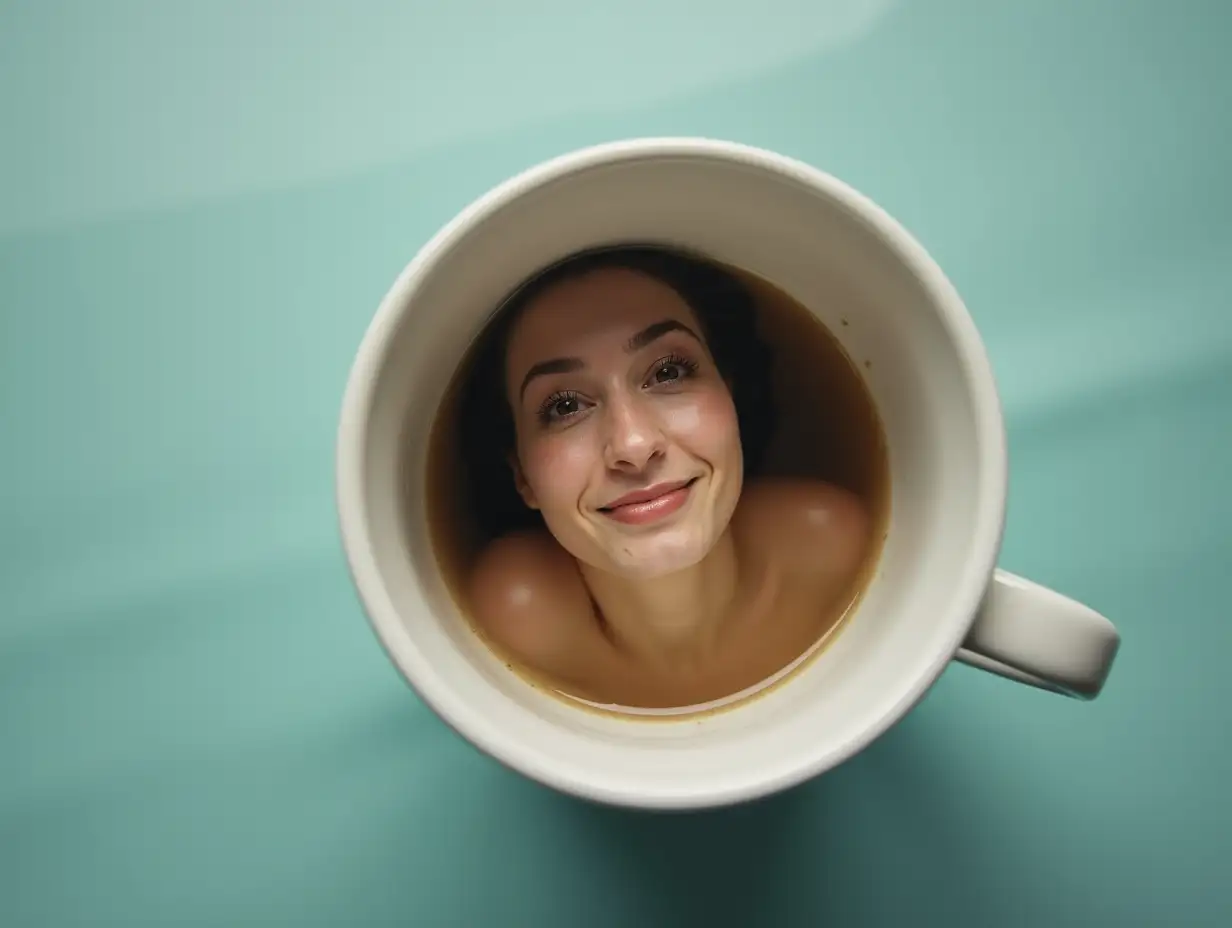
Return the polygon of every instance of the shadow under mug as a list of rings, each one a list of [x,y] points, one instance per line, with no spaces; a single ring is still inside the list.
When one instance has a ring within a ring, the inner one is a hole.
[[[337,441],[336,500],[347,563],[372,627],[394,664],[421,698],[460,735],[507,766],[554,789],[591,800],[630,807],[676,809],[720,806],[768,795],[823,772],[860,751],[911,709],[954,658],[1025,683],[1088,699],[1102,689],[1120,642],[1115,626],[1087,606],[996,568],[1006,508],[1007,451],[1000,401],[983,343],[957,292],[917,241],[881,208],[834,177],[778,154],[724,141],[667,138],[608,143],[563,155],[507,180],[467,207],[422,248],[387,293],[363,339],[346,388]],[[593,712],[543,692],[512,672],[473,632],[455,604],[434,556],[424,505],[401,506],[405,486],[424,499],[430,430],[457,367],[503,297],[537,270],[579,249],[631,241],[679,246],[759,275],[810,308],[858,362],[883,422],[888,447],[891,509],[883,552],[862,600],[837,637],[782,684],[724,711],[647,720]]]

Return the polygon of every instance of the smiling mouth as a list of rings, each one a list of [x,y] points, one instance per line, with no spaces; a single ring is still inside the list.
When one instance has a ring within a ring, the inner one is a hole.
[[[687,500],[692,487],[698,478],[688,480],[661,484],[627,494],[597,510],[617,522],[634,525],[650,523],[661,519],[680,509]]]

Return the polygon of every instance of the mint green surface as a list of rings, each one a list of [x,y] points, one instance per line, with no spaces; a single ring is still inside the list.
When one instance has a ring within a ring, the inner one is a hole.
[[[1232,629],[1227,592],[1232,539],[1232,8],[1218,2],[808,0],[495,3],[147,2],[0,2],[0,927],[120,926],[1151,925],[1232,925]],[[657,817],[592,808],[531,785],[464,745],[407,690],[368,631],[343,566],[332,507],[332,440],[344,377],[368,319],[396,274],[437,227],[487,187],[540,159],[589,143],[644,134],[706,134],[778,149],[835,173],[874,197],[914,231],[956,281],[985,335],[1004,392],[1012,457],[1010,515],[1001,564],[1092,603],[1118,622],[1126,642],[1104,697],[1083,705],[956,667],[895,731],[833,774],[762,804],[694,817]]]

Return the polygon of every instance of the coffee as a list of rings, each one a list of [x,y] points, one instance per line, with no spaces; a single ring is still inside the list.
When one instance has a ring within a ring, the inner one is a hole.
[[[840,598],[831,609],[819,610],[804,647],[795,641],[788,652],[773,655],[774,666],[785,668],[804,663],[803,656],[817,653],[841,626],[870,577],[879,556],[889,512],[889,467],[882,425],[858,365],[844,350],[836,337],[807,308],[771,283],[735,267],[722,267],[747,286],[757,305],[759,332],[774,354],[772,374],[776,426],[761,466],[752,478],[781,476],[814,478],[843,487],[858,496],[873,519],[873,540],[851,595]],[[433,548],[442,573],[462,614],[466,615],[465,582],[477,554],[490,539],[509,530],[536,523],[537,515],[523,506],[514,491],[508,463],[497,455],[467,455],[461,439],[460,417],[464,398],[484,349],[486,333],[479,338],[458,369],[435,418],[428,450],[428,479],[420,493],[408,486],[409,505],[426,504]],[[509,666],[530,682],[554,691],[534,670],[502,654]]]

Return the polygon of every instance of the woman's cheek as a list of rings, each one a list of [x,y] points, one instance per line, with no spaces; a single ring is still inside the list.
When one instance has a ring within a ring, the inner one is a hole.
[[[698,431],[702,421],[702,411],[699,404],[696,400],[689,398],[677,404],[670,405],[665,412],[664,418],[665,426],[670,433],[676,436],[685,437],[693,435]]]
[[[673,436],[699,448],[718,449],[733,441],[738,441],[738,425],[733,402],[725,389],[717,389],[701,391],[679,397],[664,410],[664,424]]]
[[[551,508],[564,505],[572,509],[585,487],[590,467],[590,454],[585,444],[563,433],[555,436],[548,436],[535,443],[530,452],[527,462],[527,478],[539,501],[541,508]]]

